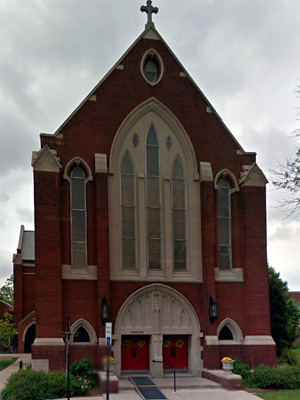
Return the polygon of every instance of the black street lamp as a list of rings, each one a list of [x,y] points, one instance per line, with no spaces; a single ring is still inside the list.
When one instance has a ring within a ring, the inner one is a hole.
[[[108,312],[108,305],[106,297],[102,297],[101,302],[101,320],[103,325],[105,326],[106,322],[108,322],[108,317],[109,319]]]
[[[218,317],[217,308],[217,303],[215,302],[214,301],[212,297],[210,297],[209,308],[209,313],[210,323],[213,324]]]

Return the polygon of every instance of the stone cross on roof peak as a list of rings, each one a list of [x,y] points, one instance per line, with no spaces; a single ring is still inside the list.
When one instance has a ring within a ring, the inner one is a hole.
[[[147,5],[145,6],[141,6],[140,10],[142,11],[140,12],[146,12],[148,17],[147,24],[146,23],[146,28],[150,26],[153,26],[154,28],[154,24],[152,20],[152,15],[153,13],[157,14],[159,9],[157,7],[153,7],[152,5],[152,1],[151,0],[147,0]]]

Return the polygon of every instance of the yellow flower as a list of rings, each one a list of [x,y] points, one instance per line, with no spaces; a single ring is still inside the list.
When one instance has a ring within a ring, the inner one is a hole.
[[[234,360],[230,357],[223,357],[221,361],[232,361]]]
[[[114,359],[112,356],[105,356],[103,359],[103,363],[108,363],[106,362],[111,363],[115,360]]]

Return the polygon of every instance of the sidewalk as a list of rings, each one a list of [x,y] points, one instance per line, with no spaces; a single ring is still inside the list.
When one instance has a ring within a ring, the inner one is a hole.
[[[176,392],[169,390],[161,390],[162,392],[168,400],[258,400],[257,396],[250,394],[244,391],[229,391],[222,389],[181,389]],[[124,391],[117,394],[110,394],[109,397],[110,400],[141,400],[141,398],[136,392],[132,391]],[[105,393],[103,396],[87,397],[84,398],[80,397],[72,398],[72,400],[89,400],[106,400]]]
[[[17,360],[6,368],[4,370],[0,371],[0,391],[3,389],[7,381],[11,374],[18,371],[19,369],[19,361],[21,361],[21,360],[26,363],[30,363],[31,361],[31,354],[6,354],[3,356],[6,356],[10,355],[14,358],[18,357],[17,358]],[[0,358],[1,360],[1,356],[0,354]]]
[[[251,394],[241,390],[235,391],[228,391],[219,387],[214,382],[199,378],[184,378],[186,388],[181,388],[174,392],[170,387],[169,379],[159,380],[154,381],[168,400],[258,400],[257,396]],[[128,381],[122,379],[120,382],[120,393],[116,394],[109,394],[109,400],[141,400],[140,396]],[[18,371],[19,367],[19,361],[27,362],[27,363],[31,361],[31,354],[16,354],[12,357],[19,357],[16,361],[4,370],[0,372],[0,391],[4,387],[9,376],[14,372]],[[72,397],[71,400],[106,400],[106,395],[102,395],[84,397]],[[59,400],[67,400],[65,398]],[[195,388],[198,386],[202,388]]]

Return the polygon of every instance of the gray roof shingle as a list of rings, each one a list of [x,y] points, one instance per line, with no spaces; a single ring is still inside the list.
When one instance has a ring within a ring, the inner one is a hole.
[[[24,231],[23,241],[22,243],[21,254],[23,261],[35,261],[35,232],[33,231]]]

